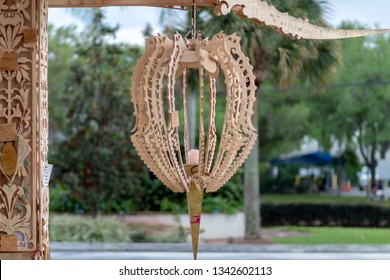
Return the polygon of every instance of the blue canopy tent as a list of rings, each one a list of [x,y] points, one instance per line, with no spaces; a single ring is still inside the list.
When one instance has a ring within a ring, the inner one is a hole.
[[[275,159],[271,160],[271,164],[275,166],[281,166],[279,167],[288,166],[315,167],[321,168],[323,173],[325,174],[325,178],[322,184],[318,188],[318,190],[329,190],[333,188],[333,182],[332,178],[334,173],[333,168],[330,167],[334,159],[333,156],[325,152],[317,151],[311,152],[294,152],[286,155],[282,155]]]
[[[330,154],[324,152],[316,151],[315,152],[295,154],[292,154],[278,157],[278,158],[271,160],[271,164],[276,165],[286,166],[290,165],[311,166],[320,166],[318,167],[328,166],[332,164],[333,158]]]

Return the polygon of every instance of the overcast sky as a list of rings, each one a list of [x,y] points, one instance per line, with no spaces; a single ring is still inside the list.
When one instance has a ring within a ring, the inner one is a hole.
[[[329,10],[327,18],[328,22],[336,27],[342,20],[357,20],[368,27],[373,28],[377,25],[383,28],[390,28],[390,0],[328,0],[329,4]],[[147,22],[151,23],[154,29],[154,33],[161,32],[161,28],[159,25],[159,16],[161,9],[157,8],[143,7],[133,7],[123,8],[111,7],[107,9],[107,21],[113,24],[120,24],[120,29],[117,35],[117,40],[135,44],[143,44],[144,40],[141,32],[144,28]],[[49,22],[57,26],[68,25],[72,23],[76,24],[82,29],[83,22],[73,15],[69,9],[50,8],[49,13]]]

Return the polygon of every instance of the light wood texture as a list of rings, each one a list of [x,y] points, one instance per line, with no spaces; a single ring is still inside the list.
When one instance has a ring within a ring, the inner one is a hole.
[[[147,41],[145,54],[140,58],[134,70],[131,95],[135,110],[136,122],[131,139],[136,149],[146,164],[165,185],[175,192],[184,192],[189,190],[190,177],[186,174],[182,158],[189,160],[189,143],[185,142],[185,150],[182,156],[179,132],[175,119],[172,115],[179,111],[175,106],[175,85],[179,69],[197,67],[199,71],[199,151],[199,166],[196,180],[208,192],[215,192],[227,182],[244,162],[254,145],[257,136],[251,120],[255,98],[254,76],[248,59],[241,51],[239,42],[240,38],[235,34],[229,36],[219,33],[210,40],[199,37],[195,40],[186,40],[176,33],[173,40],[165,36],[150,37]],[[218,153],[216,149],[217,139],[215,123],[216,107],[216,87],[215,74],[219,72],[216,68],[220,69],[225,78],[226,106],[223,128]],[[206,76],[209,82],[210,94],[209,101],[210,113],[206,116],[204,112]],[[188,139],[188,116],[186,112],[186,88],[184,92],[184,140]],[[185,89],[188,70],[184,69],[183,73]],[[204,128],[205,118],[208,122],[208,130]],[[210,67],[210,63],[215,63],[216,67]],[[211,69],[211,73],[206,70]]]
[[[30,256],[28,254],[16,253],[0,253],[0,260],[19,260],[26,259]],[[23,256],[24,254],[25,258],[23,258]]]
[[[93,7],[116,6],[147,6],[162,7],[183,6],[190,7],[192,4],[192,0],[49,0],[49,7]],[[213,6],[213,3],[217,3],[217,0],[196,0],[197,6]]]
[[[11,176],[15,173],[17,165],[17,154],[16,150],[12,144],[10,143],[6,143],[3,147],[2,151],[1,162],[1,169],[6,175]]]
[[[0,142],[15,141],[17,137],[16,128],[16,124],[14,123],[2,123],[4,124],[0,124]]]
[[[12,71],[17,70],[18,66],[18,57],[17,53],[14,53],[7,52],[3,53],[1,58],[0,59],[0,70],[10,70]]]
[[[37,19],[36,26],[32,27],[38,31],[38,35],[36,43],[37,52],[41,54],[37,61],[37,66],[39,70],[37,74],[38,85],[37,88],[36,118],[37,122],[36,134],[37,148],[31,151],[37,153],[35,164],[36,168],[35,180],[39,191],[37,195],[38,206],[37,219],[38,226],[37,241],[38,245],[31,257],[34,259],[49,259],[50,255],[49,232],[49,206],[50,202],[49,187],[43,184],[43,173],[48,162],[48,136],[49,130],[48,93],[48,27],[47,23],[48,19],[48,0],[36,0]]]
[[[0,234],[0,248],[1,252],[12,252],[17,251],[18,245],[18,239],[16,235],[6,235],[2,234],[1,236]]]
[[[23,38],[25,43],[33,43],[37,41],[37,33],[35,29],[27,29],[23,30]]]
[[[191,230],[191,239],[192,241],[193,257],[195,261],[197,258],[198,246],[199,242],[200,226],[202,209],[203,193],[203,186],[199,185],[197,180],[196,180],[198,172],[198,164],[185,164],[186,175],[190,178],[189,189],[187,193],[187,201],[189,216],[189,222]],[[196,162],[196,158],[199,162],[199,150],[191,150],[189,153],[190,160]],[[190,157],[197,157],[193,158]]]
[[[171,119],[172,127],[174,128],[178,128],[180,124],[179,121],[179,112],[177,111],[173,112],[171,115]]]
[[[11,253],[5,253],[0,247],[0,259],[43,259],[48,258],[49,247],[48,234],[48,213],[49,199],[48,188],[42,185],[42,172],[47,160],[48,113],[47,108],[47,75],[48,43],[47,16],[48,2],[44,0],[24,0],[15,5],[15,1],[2,1],[0,8],[0,49],[6,51],[1,59],[13,57],[13,65],[6,70],[0,71],[0,149],[1,153],[0,158],[0,234],[18,237],[15,250]]]
[[[210,40],[203,39],[199,33],[196,39],[188,40],[175,33],[173,40],[165,36],[150,37],[147,41],[145,53],[138,61],[134,70],[131,93],[136,121],[131,138],[134,146],[143,160],[153,173],[168,187],[175,192],[186,192],[190,221],[194,259],[197,258],[203,195],[204,190],[211,192],[216,191],[224,185],[244,162],[256,142],[257,135],[251,121],[254,108],[256,87],[254,83],[255,78],[247,57],[242,53],[239,42],[240,38],[235,34],[229,36],[219,33]],[[188,122],[188,68],[198,68],[199,82],[199,148],[190,150]],[[216,111],[216,95],[217,91],[216,80],[220,71],[225,77],[225,84],[221,90],[226,93],[226,106],[222,134],[220,138],[218,153],[216,150],[218,140],[215,123]],[[184,136],[179,136],[179,111],[175,106],[175,98],[176,94],[183,94]],[[175,91],[175,83],[178,78],[183,79],[183,91],[179,93]],[[180,139],[184,139],[184,156],[181,149]],[[205,110],[206,106],[210,110],[206,116]],[[205,122],[209,125],[206,131]]]
[[[259,0],[220,0],[218,4],[214,9],[215,14],[220,15],[226,15],[232,11],[243,17],[245,17],[260,25],[263,25],[274,29],[278,33],[286,36],[292,39],[309,39],[313,40],[334,39],[339,39],[366,36],[369,35],[386,33],[390,32],[390,29],[376,30],[354,30],[332,29],[311,24],[307,18],[296,18],[286,13],[282,13],[273,6],[269,5],[267,1]]]
[[[191,180],[190,183],[189,190],[187,193],[187,200],[189,215],[189,220],[191,231],[191,239],[192,241],[193,257],[195,261],[197,258],[199,240],[200,228],[202,208],[203,194],[203,187],[196,184],[196,180]]]

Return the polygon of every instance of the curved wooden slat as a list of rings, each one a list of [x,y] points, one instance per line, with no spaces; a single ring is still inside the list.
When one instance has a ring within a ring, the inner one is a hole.
[[[390,29],[364,30],[354,30],[332,29],[311,24],[307,18],[297,18],[292,16],[287,13],[282,13],[273,6],[262,0],[220,0],[214,10],[217,15],[225,15],[233,11],[239,15],[247,18],[260,25],[263,25],[274,29],[278,33],[286,36],[292,39],[308,39],[313,40],[336,39],[359,37],[376,34],[390,33]]]

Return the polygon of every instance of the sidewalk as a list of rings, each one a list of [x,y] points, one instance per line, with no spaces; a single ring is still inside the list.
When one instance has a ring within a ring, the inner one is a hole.
[[[256,244],[200,244],[198,252],[198,259],[201,260],[390,260],[390,245],[316,245],[312,246],[306,245],[278,245]],[[51,245],[51,259],[56,260],[192,260],[192,250],[190,244],[170,243],[145,243],[117,244],[59,243],[53,242]]]
[[[303,253],[308,252],[323,252],[364,253],[390,253],[390,245],[327,245],[290,245],[268,244],[199,244],[199,251],[206,252],[299,252]],[[118,243],[82,243],[60,242],[51,242],[51,251],[54,252],[58,251],[62,252],[71,251],[73,252],[92,251],[129,252],[133,251],[140,252],[192,252],[192,248],[190,243],[128,243],[124,244]]]

